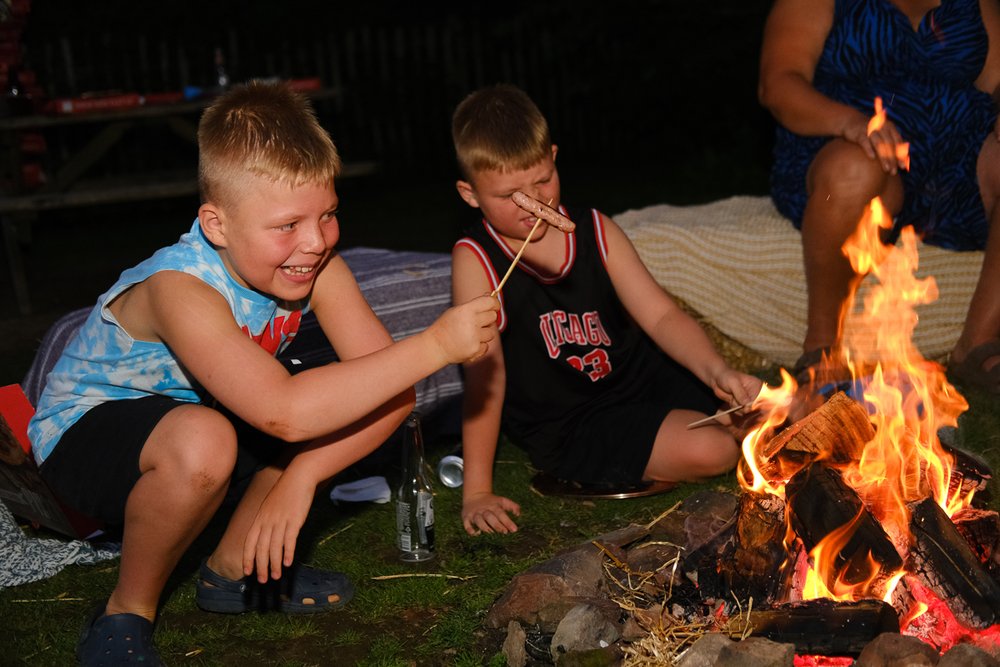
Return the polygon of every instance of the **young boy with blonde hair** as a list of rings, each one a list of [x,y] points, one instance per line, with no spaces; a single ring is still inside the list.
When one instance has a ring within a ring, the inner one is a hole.
[[[510,196],[518,190],[557,209],[577,224],[569,234],[540,224],[500,294],[499,337],[489,343],[487,354],[464,365],[465,385],[462,426],[464,469],[462,521],[468,533],[516,531],[520,508],[514,501],[492,493],[492,469],[500,430],[529,453],[534,466],[560,479],[595,485],[633,485],[646,480],[676,482],[708,478],[733,468],[740,452],[732,432],[717,424],[689,430],[686,425],[715,411],[720,399],[736,405],[753,401],[762,381],[729,368],[698,324],[678,306],[651,277],[623,230],[600,211],[561,206],[555,147],[544,116],[524,92],[506,84],[475,91],[460,103],[453,116],[453,140],[462,177],[456,184],[460,197],[484,216],[453,248],[453,296],[456,303],[495,289],[537,219],[514,204]]]
[[[239,500],[220,541],[203,564],[197,584],[197,605],[212,612],[234,613],[273,606],[291,613],[320,611],[343,605],[354,590],[344,575],[308,568],[295,561],[297,541],[318,485],[376,448],[394,431],[414,406],[413,383],[448,364],[471,360],[485,352],[497,310],[496,299],[480,295],[449,310],[424,331],[395,344],[365,300],[345,262],[333,249],[339,238],[338,199],[334,184],[341,160],[306,99],[280,84],[253,83],[230,90],[204,112],[198,129],[201,203],[194,225],[179,240],[123,274],[98,303],[49,376],[29,432],[42,475],[61,498],[85,514],[123,528],[119,581],[107,602],[89,620],[77,650],[82,664],[134,661],[161,664],[151,637],[159,599],[170,572],[230,492]],[[302,314],[311,310],[342,361],[290,375],[274,355],[295,336]]]

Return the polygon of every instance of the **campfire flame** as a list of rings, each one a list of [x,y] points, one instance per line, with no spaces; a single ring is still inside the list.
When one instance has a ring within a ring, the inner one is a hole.
[[[918,319],[914,307],[935,300],[938,295],[934,278],[918,279],[914,274],[919,262],[915,231],[909,226],[900,231],[900,246],[883,245],[878,231],[891,228],[891,218],[878,198],[872,201],[855,234],[845,243],[844,252],[857,272],[871,272],[878,280],[866,297],[862,318],[875,338],[874,347],[880,358],[863,363],[851,362],[849,340],[842,358],[860,387],[877,436],[865,447],[860,461],[842,471],[846,482],[855,489],[899,546],[904,543],[910,517],[905,504],[931,496],[951,516],[970,500],[948,496],[953,458],[941,446],[937,433],[942,426],[956,426],[959,415],[969,407],[966,401],[947,380],[941,365],[925,360],[912,343],[912,334]],[[858,373],[874,362],[870,376]]]
[[[862,564],[849,577],[848,568],[836,563],[839,555],[854,533],[856,524],[860,517],[860,512],[852,521],[833,531],[810,551],[809,558],[811,566],[807,572],[801,595],[802,599],[828,598],[841,601],[850,601],[858,599],[858,590],[868,591],[878,582],[879,566],[869,553]],[[826,581],[819,573],[832,572],[837,574],[832,581],[832,587],[828,587]]]
[[[947,380],[941,365],[924,359],[911,340],[918,319],[915,308],[938,298],[935,278],[915,278],[918,262],[917,237],[911,226],[901,230],[898,245],[886,245],[882,239],[892,227],[892,217],[877,197],[866,210],[856,231],[842,249],[856,272],[876,277],[863,302],[858,330],[866,333],[845,336],[842,347],[825,360],[825,367],[838,369],[844,379],[833,388],[844,390],[866,408],[875,433],[857,461],[828,463],[839,470],[845,483],[856,491],[866,509],[880,523],[900,554],[906,555],[910,541],[908,503],[931,497],[950,516],[970,503],[972,494],[949,488],[954,459],[940,444],[937,431],[944,426],[956,426],[958,418],[968,407],[967,402]],[[760,424],[742,441],[743,459],[737,473],[741,486],[748,491],[784,496],[785,483],[797,470],[786,471],[769,459],[764,448],[788,421],[805,396],[814,396],[827,390],[816,381],[803,388],[782,368],[782,383],[778,388],[765,387],[753,406],[761,416]],[[801,592],[802,600],[822,597],[840,600],[870,598],[890,600],[894,588],[907,572],[879,572],[881,566],[868,554],[867,563],[845,563],[838,556],[854,533],[857,517],[827,536],[809,552],[810,569]],[[885,126],[886,116],[881,99],[877,97],[868,135]],[[908,144],[897,146],[899,165],[906,170],[909,166]],[[910,610],[914,618],[900,619],[907,625],[927,608],[930,602]],[[855,311],[853,295],[845,308]]]
[[[887,120],[887,115],[883,106],[883,102],[881,97],[876,97],[874,102],[875,110],[875,114],[869,121],[867,128],[867,135],[870,136],[875,132],[880,130],[884,127]],[[909,170],[910,163],[909,152],[909,143],[901,143],[896,145],[895,151],[897,160],[899,167],[905,170]]]

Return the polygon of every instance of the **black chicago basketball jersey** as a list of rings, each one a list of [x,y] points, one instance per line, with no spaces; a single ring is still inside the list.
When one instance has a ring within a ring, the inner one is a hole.
[[[576,223],[576,231],[565,235],[565,262],[557,277],[543,276],[521,261],[502,289],[499,322],[507,381],[502,428],[511,438],[529,447],[557,437],[566,422],[596,406],[632,400],[642,395],[649,378],[661,368],[665,358],[630,317],[616,295],[605,265],[606,249],[603,224],[596,210],[559,209]],[[457,242],[475,251],[495,288],[520,246],[510,247],[485,220],[468,231],[468,236]]]

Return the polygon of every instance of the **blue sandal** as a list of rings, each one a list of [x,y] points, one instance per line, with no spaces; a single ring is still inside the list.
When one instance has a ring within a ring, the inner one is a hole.
[[[152,641],[153,623],[139,615],[127,613],[104,615],[105,605],[100,605],[89,617],[80,635],[77,645],[76,654],[78,662],[85,667],[100,667],[125,664],[140,664],[152,667],[162,667],[163,663]]]
[[[354,588],[345,574],[317,569],[306,565],[294,564],[285,571],[281,579],[261,584],[251,577],[235,580],[228,579],[214,572],[203,561],[196,587],[196,603],[203,610],[218,613],[238,614],[250,611],[266,611],[273,610],[296,614],[319,613],[344,606],[354,596]]]

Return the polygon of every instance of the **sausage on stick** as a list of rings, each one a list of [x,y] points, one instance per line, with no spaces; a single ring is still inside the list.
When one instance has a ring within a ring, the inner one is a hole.
[[[568,233],[575,230],[575,224],[569,219],[547,205],[519,191],[515,191],[511,196],[512,201],[519,207],[529,213],[533,214],[561,231]],[[551,204],[552,199],[547,203]]]
[[[512,201],[522,209],[537,216],[536,221],[526,237],[522,245],[505,274],[495,289],[491,292],[491,296],[495,296],[499,293],[523,254],[540,223],[544,221],[549,224],[564,232],[572,232],[575,228],[575,224],[570,220],[550,207],[551,198],[547,204],[543,204],[537,200],[517,190],[511,197]]]

